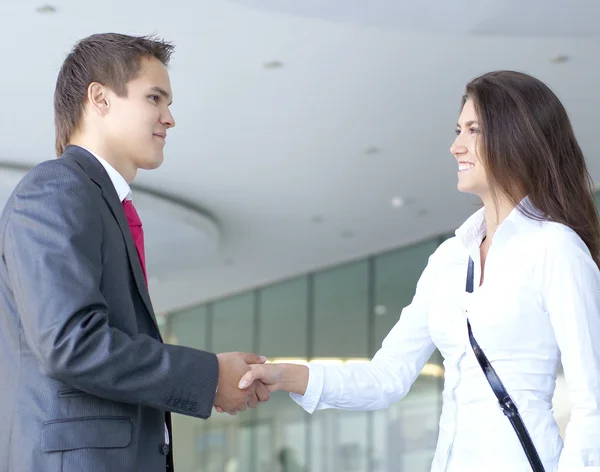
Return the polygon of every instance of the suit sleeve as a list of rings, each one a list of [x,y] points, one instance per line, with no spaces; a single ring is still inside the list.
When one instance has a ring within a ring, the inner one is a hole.
[[[110,243],[103,241],[98,196],[78,171],[56,161],[36,166],[20,183],[9,207],[4,240],[3,255],[26,343],[37,358],[45,374],[74,388],[110,400],[143,405],[205,419],[211,415],[218,378],[218,362],[214,354],[180,346],[166,345],[146,335],[132,336],[109,325],[107,304],[100,290],[103,246]]]

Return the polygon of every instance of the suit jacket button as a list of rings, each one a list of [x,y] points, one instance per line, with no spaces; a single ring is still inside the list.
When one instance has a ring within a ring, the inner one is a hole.
[[[162,446],[161,447],[161,453],[166,456],[169,454],[170,449],[169,445],[165,444]]]

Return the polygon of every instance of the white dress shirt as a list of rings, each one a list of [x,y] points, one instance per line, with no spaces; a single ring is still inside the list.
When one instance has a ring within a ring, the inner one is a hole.
[[[456,236],[443,243],[431,257],[418,283],[414,299],[402,312],[398,322],[384,340],[381,348],[369,363],[339,366],[311,365],[307,389],[304,396],[292,394],[292,398],[308,412],[320,409],[374,410],[386,407],[404,397],[436,346],[444,357],[445,381],[437,447],[431,472],[531,472],[530,466],[509,420],[504,416],[471,348],[466,323],[468,317],[477,340],[517,405],[547,472],[600,472],[600,273],[584,243],[574,231],[558,223],[535,221],[515,208],[497,229],[486,260],[484,282],[478,287],[481,276],[480,245],[485,234],[484,208],[466,221],[456,232]],[[552,412],[552,399],[561,357],[572,408],[564,445]],[[475,291],[470,294],[465,291],[468,256],[475,261]],[[521,202],[530,208],[529,199]]]
[[[105,169],[118,195],[120,201],[123,202],[125,199],[130,200],[132,199],[132,194],[131,189],[129,185],[123,176],[113,167],[105,160],[87,148],[83,148],[95,157],[102,165]]]
[[[123,176],[106,161],[95,153],[86,148],[84,148],[100,162],[105,169],[117,193],[121,203],[125,200],[132,200],[132,195],[131,188]],[[170,440],[167,425],[165,423],[165,443],[169,446]]]

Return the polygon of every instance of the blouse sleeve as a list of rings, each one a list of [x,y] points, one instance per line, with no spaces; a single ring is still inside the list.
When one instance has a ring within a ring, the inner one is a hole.
[[[565,442],[559,463],[559,472],[600,472],[600,272],[583,241],[574,232],[563,228],[547,240],[543,289],[544,304],[550,318],[561,354],[566,383],[572,407],[570,420],[566,430]]]
[[[332,365],[310,365],[308,385],[304,395],[291,394],[292,398],[309,413],[322,409],[334,408],[350,410],[372,410],[384,408],[404,397],[434,351],[434,345],[431,339],[428,324],[428,316],[431,293],[435,286],[438,249],[430,258],[428,264],[418,282],[416,292],[411,304],[403,309],[399,320],[384,340],[381,347],[370,362],[362,364]]]

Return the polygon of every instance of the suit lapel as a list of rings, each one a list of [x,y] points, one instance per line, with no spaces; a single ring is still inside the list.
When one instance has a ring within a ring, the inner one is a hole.
[[[86,173],[101,189],[104,198],[107,204],[118,224],[125,242],[128,257],[133,273],[137,288],[151,318],[158,332],[160,333],[151,302],[148,290],[137,251],[131,233],[130,229],[123,210],[122,204],[119,200],[116,190],[104,168],[96,158],[85,150],[79,147],[69,146],[65,150],[64,157],[70,156],[79,164]]]

